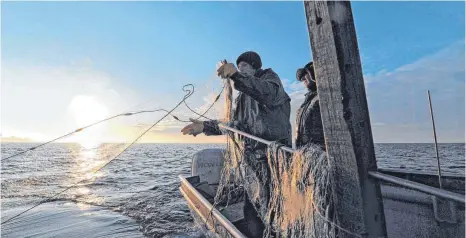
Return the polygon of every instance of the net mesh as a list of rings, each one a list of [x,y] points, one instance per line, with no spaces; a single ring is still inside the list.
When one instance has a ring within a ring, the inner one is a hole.
[[[244,148],[243,138],[231,132],[227,132],[227,149],[224,154],[224,166],[214,202],[214,206],[221,209],[220,205],[224,207],[236,202],[244,197],[240,194],[245,192],[245,187],[253,204],[260,204],[256,209],[265,225],[264,237],[337,237],[340,229],[334,215],[332,200],[332,183],[327,155],[319,146],[312,144],[304,146],[291,156],[279,149],[283,145],[277,142],[272,143],[267,149],[267,161],[261,170],[247,166],[240,167],[242,160],[255,160]],[[232,105],[233,91],[230,82],[225,80],[225,113],[224,122],[229,122],[230,126],[235,127],[232,122]],[[249,161],[249,166],[256,161]],[[252,173],[254,178],[248,178]],[[264,191],[268,193],[264,197]],[[257,183],[261,182],[266,184]]]
[[[274,142],[268,149],[268,162],[271,174],[271,196],[266,217],[266,230],[263,237],[269,237],[273,235],[280,237],[337,237],[337,233],[332,201],[332,182],[330,174],[330,168],[326,153],[321,150],[319,146],[313,144],[309,144],[303,147],[291,156],[289,156],[279,149],[280,144]]]
[[[243,152],[244,148],[240,147],[241,141],[240,143],[241,138],[230,132],[226,132],[227,148],[224,152],[224,163],[219,184],[214,201],[214,206],[220,205],[227,206],[235,201],[240,199],[243,189],[243,185],[239,169],[239,165],[242,159]],[[232,119],[233,99],[233,89],[230,80],[225,79],[224,84],[224,117],[222,121],[231,124]]]

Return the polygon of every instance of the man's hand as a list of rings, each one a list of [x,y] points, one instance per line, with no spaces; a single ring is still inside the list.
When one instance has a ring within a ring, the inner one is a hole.
[[[235,73],[238,71],[235,65],[231,63],[223,63],[217,70],[217,75],[222,78],[224,79],[229,78]]]
[[[194,123],[192,123],[184,127],[181,131],[183,134],[184,135],[188,134],[189,135],[193,135],[194,137],[199,134],[203,132],[204,126],[202,121],[197,120],[190,118],[189,120]]]

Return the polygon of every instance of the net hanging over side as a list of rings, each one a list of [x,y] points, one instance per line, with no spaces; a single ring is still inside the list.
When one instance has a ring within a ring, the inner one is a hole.
[[[328,238],[338,237],[338,233],[347,233],[354,237],[362,236],[339,226],[334,209],[332,189],[334,185],[331,175],[331,169],[327,155],[319,146],[311,143],[304,146],[291,155],[278,148],[284,145],[274,141],[267,149],[267,174],[263,174],[268,178],[255,178],[266,182],[266,184],[253,183],[241,172],[240,165],[244,159],[248,159],[248,153],[245,154],[244,142],[245,138],[229,131],[225,131],[227,138],[227,149],[224,154],[224,165],[214,201],[214,207],[221,208],[237,202],[244,198],[242,195],[248,186],[252,200],[261,204],[259,214],[266,227],[262,237],[295,237]],[[239,129],[234,123],[234,118],[232,118],[233,90],[228,78],[225,82],[225,116],[223,120],[228,126]],[[265,191],[269,193],[268,201],[264,200],[253,191]]]
[[[243,189],[240,171],[239,170],[239,166],[242,156],[242,149],[240,146],[240,138],[233,133],[225,130],[227,143],[227,147],[224,153],[224,164],[222,170],[218,188],[214,201],[214,206],[220,205],[227,206],[242,198]],[[225,79],[224,84],[224,103],[225,105],[223,122],[232,125],[233,95],[233,88],[229,79]]]
[[[268,149],[268,162],[271,173],[271,196],[266,217],[266,231],[263,236],[268,237],[274,234],[279,237],[308,237],[312,238],[337,237],[337,228],[333,210],[332,181],[330,174],[330,168],[326,153],[321,150],[319,146],[313,144],[309,144],[300,149],[291,156],[279,149],[280,144],[274,142]]]

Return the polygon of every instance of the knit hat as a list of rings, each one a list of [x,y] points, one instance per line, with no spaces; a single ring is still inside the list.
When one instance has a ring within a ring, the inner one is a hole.
[[[296,73],[296,77],[298,81],[302,81],[300,80],[309,72],[311,75],[313,81],[315,81],[315,75],[314,70],[313,63],[312,61],[310,62],[303,67],[305,68],[299,68]]]
[[[260,69],[262,66],[262,64],[260,56],[255,52],[251,51],[249,51],[242,53],[237,59],[236,63],[238,66],[240,62],[245,62],[249,64],[255,69]]]

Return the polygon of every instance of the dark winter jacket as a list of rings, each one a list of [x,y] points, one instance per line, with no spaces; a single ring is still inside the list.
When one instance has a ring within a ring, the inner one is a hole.
[[[290,98],[285,91],[281,82],[277,74],[271,69],[259,69],[254,76],[250,76],[244,75],[238,72],[233,75],[231,79],[235,89],[240,92],[234,103],[232,115],[232,121],[239,125],[239,129],[245,132],[262,138],[270,141],[281,140],[287,145],[291,145],[291,137],[292,137],[290,120]],[[204,122],[204,133],[207,135],[221,135],[222,131],[219,129],[217,120]],[[245,146],[254,151],[259,150],[265,150],[266,146],[258,142],[249,139],[245,139]]]
[[[325,150],[325,142],[322,122],[319,103],[319,98],[316,91],[309,91],[305,96],[305,100],[297,112],[296,123],[296,135],[295,142],[296,148],[300,148],[301,146],[305,145],[310,142],[318,145]]]

